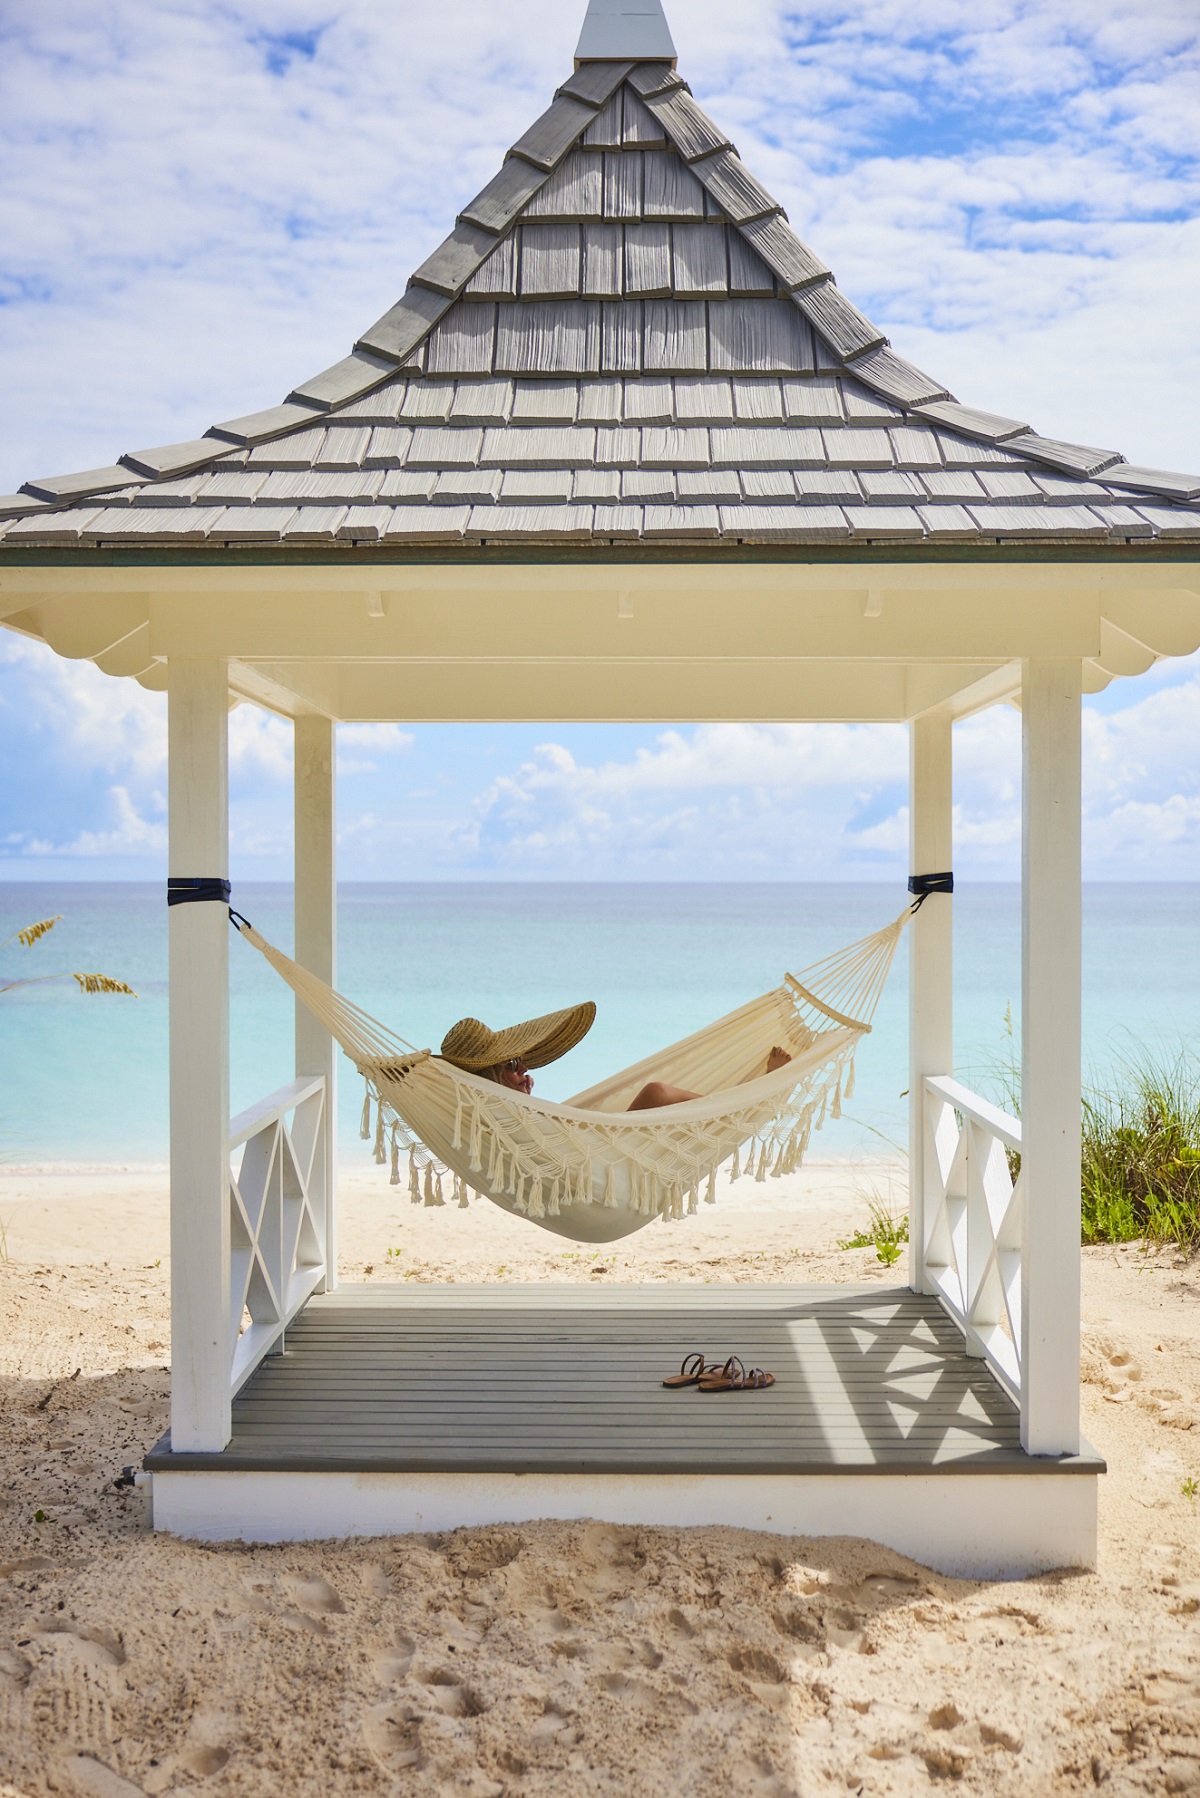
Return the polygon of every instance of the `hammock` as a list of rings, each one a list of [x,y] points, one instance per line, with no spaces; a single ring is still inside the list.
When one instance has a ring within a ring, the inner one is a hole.
[[[417,1203],[443,1204],[446,1179],[459,1206],[468,1206],[471,1191],[574,1242],[609,1243],[658,1218],[675,1219],[715,1200],[715,1171],[731,1158],[730,1177],[784,1175],[799,1167],[812,1133],[853,1094],[855,1050],[867,1033],[910,910],[891,924],[825,959],[699,1031],[560,1104],[516,1092],[405,1042],[272,945],[242,919],[237,927],[333,1036],[367,1081],[362,1134],[369,1141],[371,1106],[375,1103],[375,1155],[385,1163],[390,1131],[392,1184],[400,1183],[400,1154],[408,1152],[410,1197]],[[628,1113],[629,1101],[652,1079],[708,1095],[663,1108]],[[764,1071],[773,1045],[783,1046],[793,1059],[775,1072]]]

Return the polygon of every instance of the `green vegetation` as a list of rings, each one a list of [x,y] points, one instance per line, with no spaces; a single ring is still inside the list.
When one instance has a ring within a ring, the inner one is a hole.
[[[1086,1088],[1083,1100],[1081,1175],[1081,1227],[1083,1243],[1144,1241],[1148,1244],[1172,1244],[1188,1256],[1200,1251],[1200,1064],[1181,1050],[1174,1060],[1165,1060],[1138,1046],[1110,1081]],[[998,1102],[1012,1115],[1020,1117],[1019,1047],[1010,1006],[1005,1015],[1005,1045],[1001,1056],[989,1071],[989,1081]],[[1020,1167],[1020,1154],[1009,1150],[1009,1169],[1015,1179]]]
[[[897,1217],[877,1194],[868,1205],[868,1228],[838,1242],[839,1250],[847,1250],[874,1247],[878,1261],[887,1266],[894,1265],[900,1258],[903,1247],[909,1241],[908,1214]]]
[[[1192,1503],[1200,1490],[1200,1483],[1192,1476],[1188,1476],[1183,1481],[1180,1489],[1182,1495]]]
[[[1118,1090],[1091,1090],[1084,1099],[1081,1183],[1083,1242],[1139,1240],[1173,1244],[1189,1256],[1200,1249],[1200,1070],[1181,1055],[1172,1063],[1162,1063],[1145,1054],[1127,1065]]]

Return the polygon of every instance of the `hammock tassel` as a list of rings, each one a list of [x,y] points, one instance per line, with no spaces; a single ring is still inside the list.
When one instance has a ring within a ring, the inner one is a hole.
[[[529,1197],[527,1209],[527,1215],[535,1219],[539,1219],[545,1216],[545,1208],[543,1200],[543,1181],[539,1178],[531,1180]]]
[[[424,1173],[424,1203],[426,1207],[432,1207],[436,1204],[434,1193],[433,1184],[432,1163],[426,1162]]]
[[[384,1119],[382,1102],[377,1107],[377,1116],[374,1146],[374,1158],[377,1164],[381,1165],[385,1163],[387,1158],[384,1139]]]
[[[360,1121],[360,1138],[364,1141],[370,1141],[371,1097],[369,1084],[366,1084],[363,1108]]]
[[[709,1170],[704,1202],[708,1205],[716,1205],[716,1167],[714,1166]]]
[[[439,1207],[444,1207],[443,1178],[440,1172],[436,1175],[435,1190],[435,1205]]]
[[[615,1172],[613,1162],[606,1163],[604,1207],[614,1210],[617,1206],[615,1187]]]
[[[472,1172],[482,1171],[482,1145],[481,1138],[482,1120],[479,1106],[476,1102],[472,1108],[470,1129],[469,1168]]]
[[[849,1061],[848,1074],[844,1094],[845,1102],[850,1102],[854,1097],[856,1073],[856,1060],[852,1054]]]
[[[755,1176],[756,1184],[765,1182],[767,1171],[768,1144],[763,1140],[761,1147],[757,1170]]]
[[[409,1149],[409,1187],[410,1199],[413,1204],[420,1204],[421,1198],[419,1175],[416,1158],[415,1146]]]
[[[399,1146],[397,1134],[397,1128],[394,1124],[391,1131],[391,1145],[390,1160],[391,1164],[390,1179],[390,1184],[394,1186],[400,1184],[399,1154]]]
[[[456,1192],[457,1202],[460,1209],[468,1209],[470,1204],[469,1193],[466,1183],[460,1179],[456,1181]]]
[[[463,1097],[462,1088],[457,1088],[455,1115],[451,1147],[455,1150],[460,1150],[462,1145]]]
[[[730,1169],[730,1182],[738,1180],[741,1176],[740,1155],[739,1148],[735,1147],[732,1161]]]
[[[547,1206],[547,1214],[551,1216],[556,1217],[560,1215],[559,1199],[560,1195],[560,1180],[556,1177],[551,1186]]]

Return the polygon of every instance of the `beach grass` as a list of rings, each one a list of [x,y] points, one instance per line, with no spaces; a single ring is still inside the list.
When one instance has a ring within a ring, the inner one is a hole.
[[[1082,1231],[1084,1243],[1144,1240],[1150,1243],[1173,1244],[1188,1256],[1200,1249],[1200,1067],[1181,1053],[1170,1063],[1142,1052],[1124,1067],[1121,1083],[1089,1090],[1084,1096],[1081,1177]]]
[[[871,1247],[875,1247],[877,1260],[887,1266],[894,1265],[900,1258],[904,1245],[909,1241],[908,1214],[896,1214],[875,1188],[868,1202],[868,1226],[837,1242],[841,1251]]]
[[[1081,1233],[1084,1244],[1139,1241],[1177,1248],[1188,1257],[1200,1251],[1200,1061],[1182,1048],[1171,1058],[1136,1044],[1122,1064],[1105,1080],[1086,1086],[1083,1098],[1081,1166]],[[1012,1115],[1020,1117],[1019,1047],[1010,1009],[1005,1016],[1005,1048],[988,1073],[999,1102]],[[1019,1152],[1009,1151],[1010,1171],[1015,1179],[1020,1167]]]

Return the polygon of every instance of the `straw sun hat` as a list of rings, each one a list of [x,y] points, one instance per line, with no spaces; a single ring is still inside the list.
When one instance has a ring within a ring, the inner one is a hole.
[[[581,1040],[591,1027],[597,1008],[592,1001],[578,1005],[494,1032],[476,1018],[465,1018],[456,1023],[444,1037],[440,1053],[445,1060],[466,1071],[479,1072],[519,1057],[530,1069],[542,1067],[563,1056]]]

